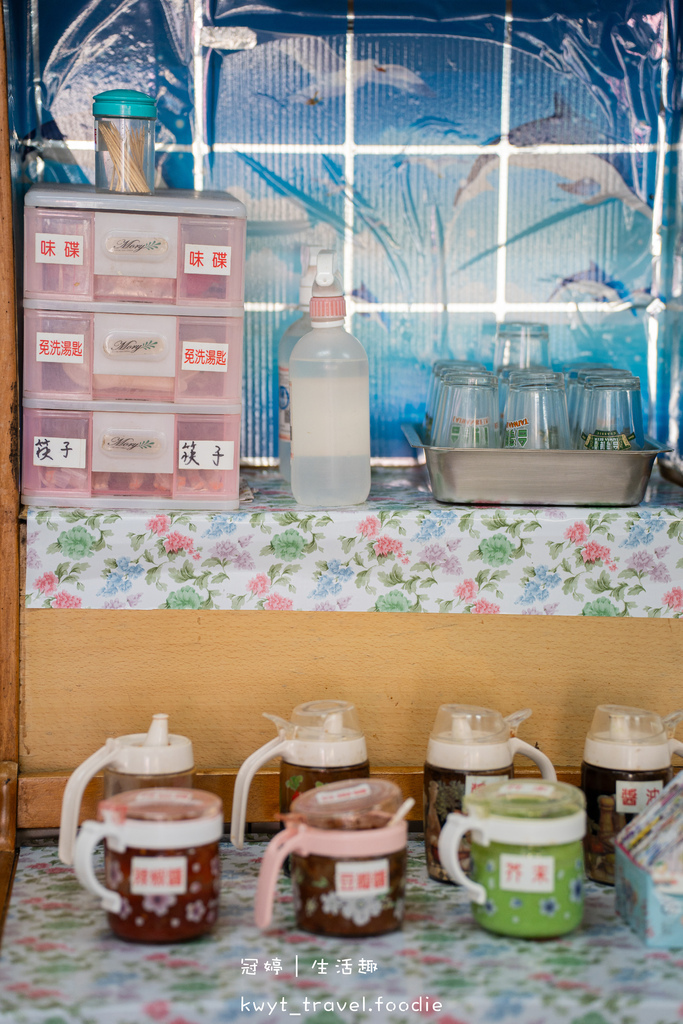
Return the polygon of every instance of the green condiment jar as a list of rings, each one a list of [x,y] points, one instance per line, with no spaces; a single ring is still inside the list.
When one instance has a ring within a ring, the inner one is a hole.
[[[483,927],[498,934],[535,939],[550,938],[566,934],[576,928],[582,920],[584,877],[582,840],[586,829],[585,797],[579,788],[560,782],[521,780],[496,783],[473,792],[464,798],[465,814],[451,813],[439,836],[439,852],[441,863],[451,878],[470,893],[474,918]],[[462,838],[467,832],[471,833],[471,879],[466,876],[460,865],[458,851]]]

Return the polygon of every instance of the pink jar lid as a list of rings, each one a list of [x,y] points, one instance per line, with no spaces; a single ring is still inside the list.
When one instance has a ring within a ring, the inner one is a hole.
[[[102,801],[98,805],[98,816],[100,820],[122,823],[126,821],[157,822],[173,822],[178,823],[218,818],[222,818],[222,803],[219,797],[206,791],[183,788],[148,788],[122,792]]]
[[[402,803],[402,793],[397,785],[386,780],[365,778],[346,780],[321,786],[307,791],[296,798],[291,805],[291,815],[309,826],[324,829],[335,829],[358,830],[384,827]]]

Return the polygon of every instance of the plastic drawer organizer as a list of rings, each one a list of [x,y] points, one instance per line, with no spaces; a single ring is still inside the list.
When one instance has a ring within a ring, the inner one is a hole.
[[[206,307],[242,307],[244,286],[245,206],[227,194],[169,190],[148,197],[99,193],[89,186],[42,185],[31,188],[26,197],[24,298],[67,302],[72,308],[75,302],[127,302]]]
[[[25,398],[24,405],[22,500],[31,505],[87,506],[174,509],[211,508],[226,510],[238,508],[239,486],[239,466],[240,406],[187,406],[181,410],[172,404],[55,401],[51,403]]]
[[[147,196],[99,193],[87,186],[40,185],[28,191],[25,208],[23,498],[27,504],[152,509],[234,509],[238,507],[241,405],[245,218],[245,207],[227,194],[170,190]]]
[[[171,315],[157,312],[158,307],[143,307],[143,313],[135,305],[82,304],[78,311],[45,309],[36,299],[24,302],[24,395],[29,398],[91,400],[123,400],[189,403],[215,403],[225,401],[234,404],[241,402],[243,313],[239,310],[224,310],[214,315],[189,315],[179,309]]]

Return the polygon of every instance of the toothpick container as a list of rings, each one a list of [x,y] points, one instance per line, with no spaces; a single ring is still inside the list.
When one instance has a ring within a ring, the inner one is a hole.
[[[97,191],[134,194],[151,194],[154,190],[154,139],[156,115],[156,103],[152,98],[138,91],[121,89],[99,93],[94,97],[93,110],[95,121],[96,186]]]

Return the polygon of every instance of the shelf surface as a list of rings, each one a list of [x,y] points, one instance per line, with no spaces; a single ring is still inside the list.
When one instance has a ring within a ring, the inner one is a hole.
[[[129,945],[114,938],[95,899],[78,885],[71,869],[61,866],[54,844],[21,848],[0,958],[0,1020],[20,1024],[46,1020],[111,1024],[150,1021],[214,1024],[247,1018],[257,1024],[288,1021],[295,1012],[312,1021],[367,1021],[377,1024],[409,1020],[475,1024],[488,1020],[506,1024],[535,1024],[539,1021],[621,1024],[626,1018],[656,1024],[679,1019],[681,953],[646,949],[615,913],[613,889],[588,883],[583,927],[563,939],[539,943],[498,937],[480,929],[471,919],[469,903],[462,890],[427,879],[422,839],[410,839],[404,930],[365,942],[318,937],[295,930],[290,881],[280,875],[271,928],[262,934],[253,923],[253,905],[259,864],[266,842],[248,842],[242,852],[223,845],[221,910],[217,932],[203,940],[168,946]],[[311,1000],[347,1002],[345,1009],[312,1009]],[[423,998],[423,1011],[399,1012],[398,1003]],[[366,1000],[366,1013],[349,1012],[348,1002]],[[256,1006],[267,1001],[278,1004],[272,1012]],[[242,973],[247,959],[255,973]],[[443,1003],[439,1011],[431,1012],[434,1000]],[[279,973],[265,967],[279,964]]]
[[[370,499],[362,506],[336,510],[315,510],[297,506],[283,481],[272,471],[244,471],[254,497],[232,513],[30,508],[28,514],[26,601],[27,608],[299,610],[662,617],[677,618],[683,613],[683,490],[655,474],[642,504],[633,508],[448,506],[434,501],[422,466],[412,469],[375,469]]]

